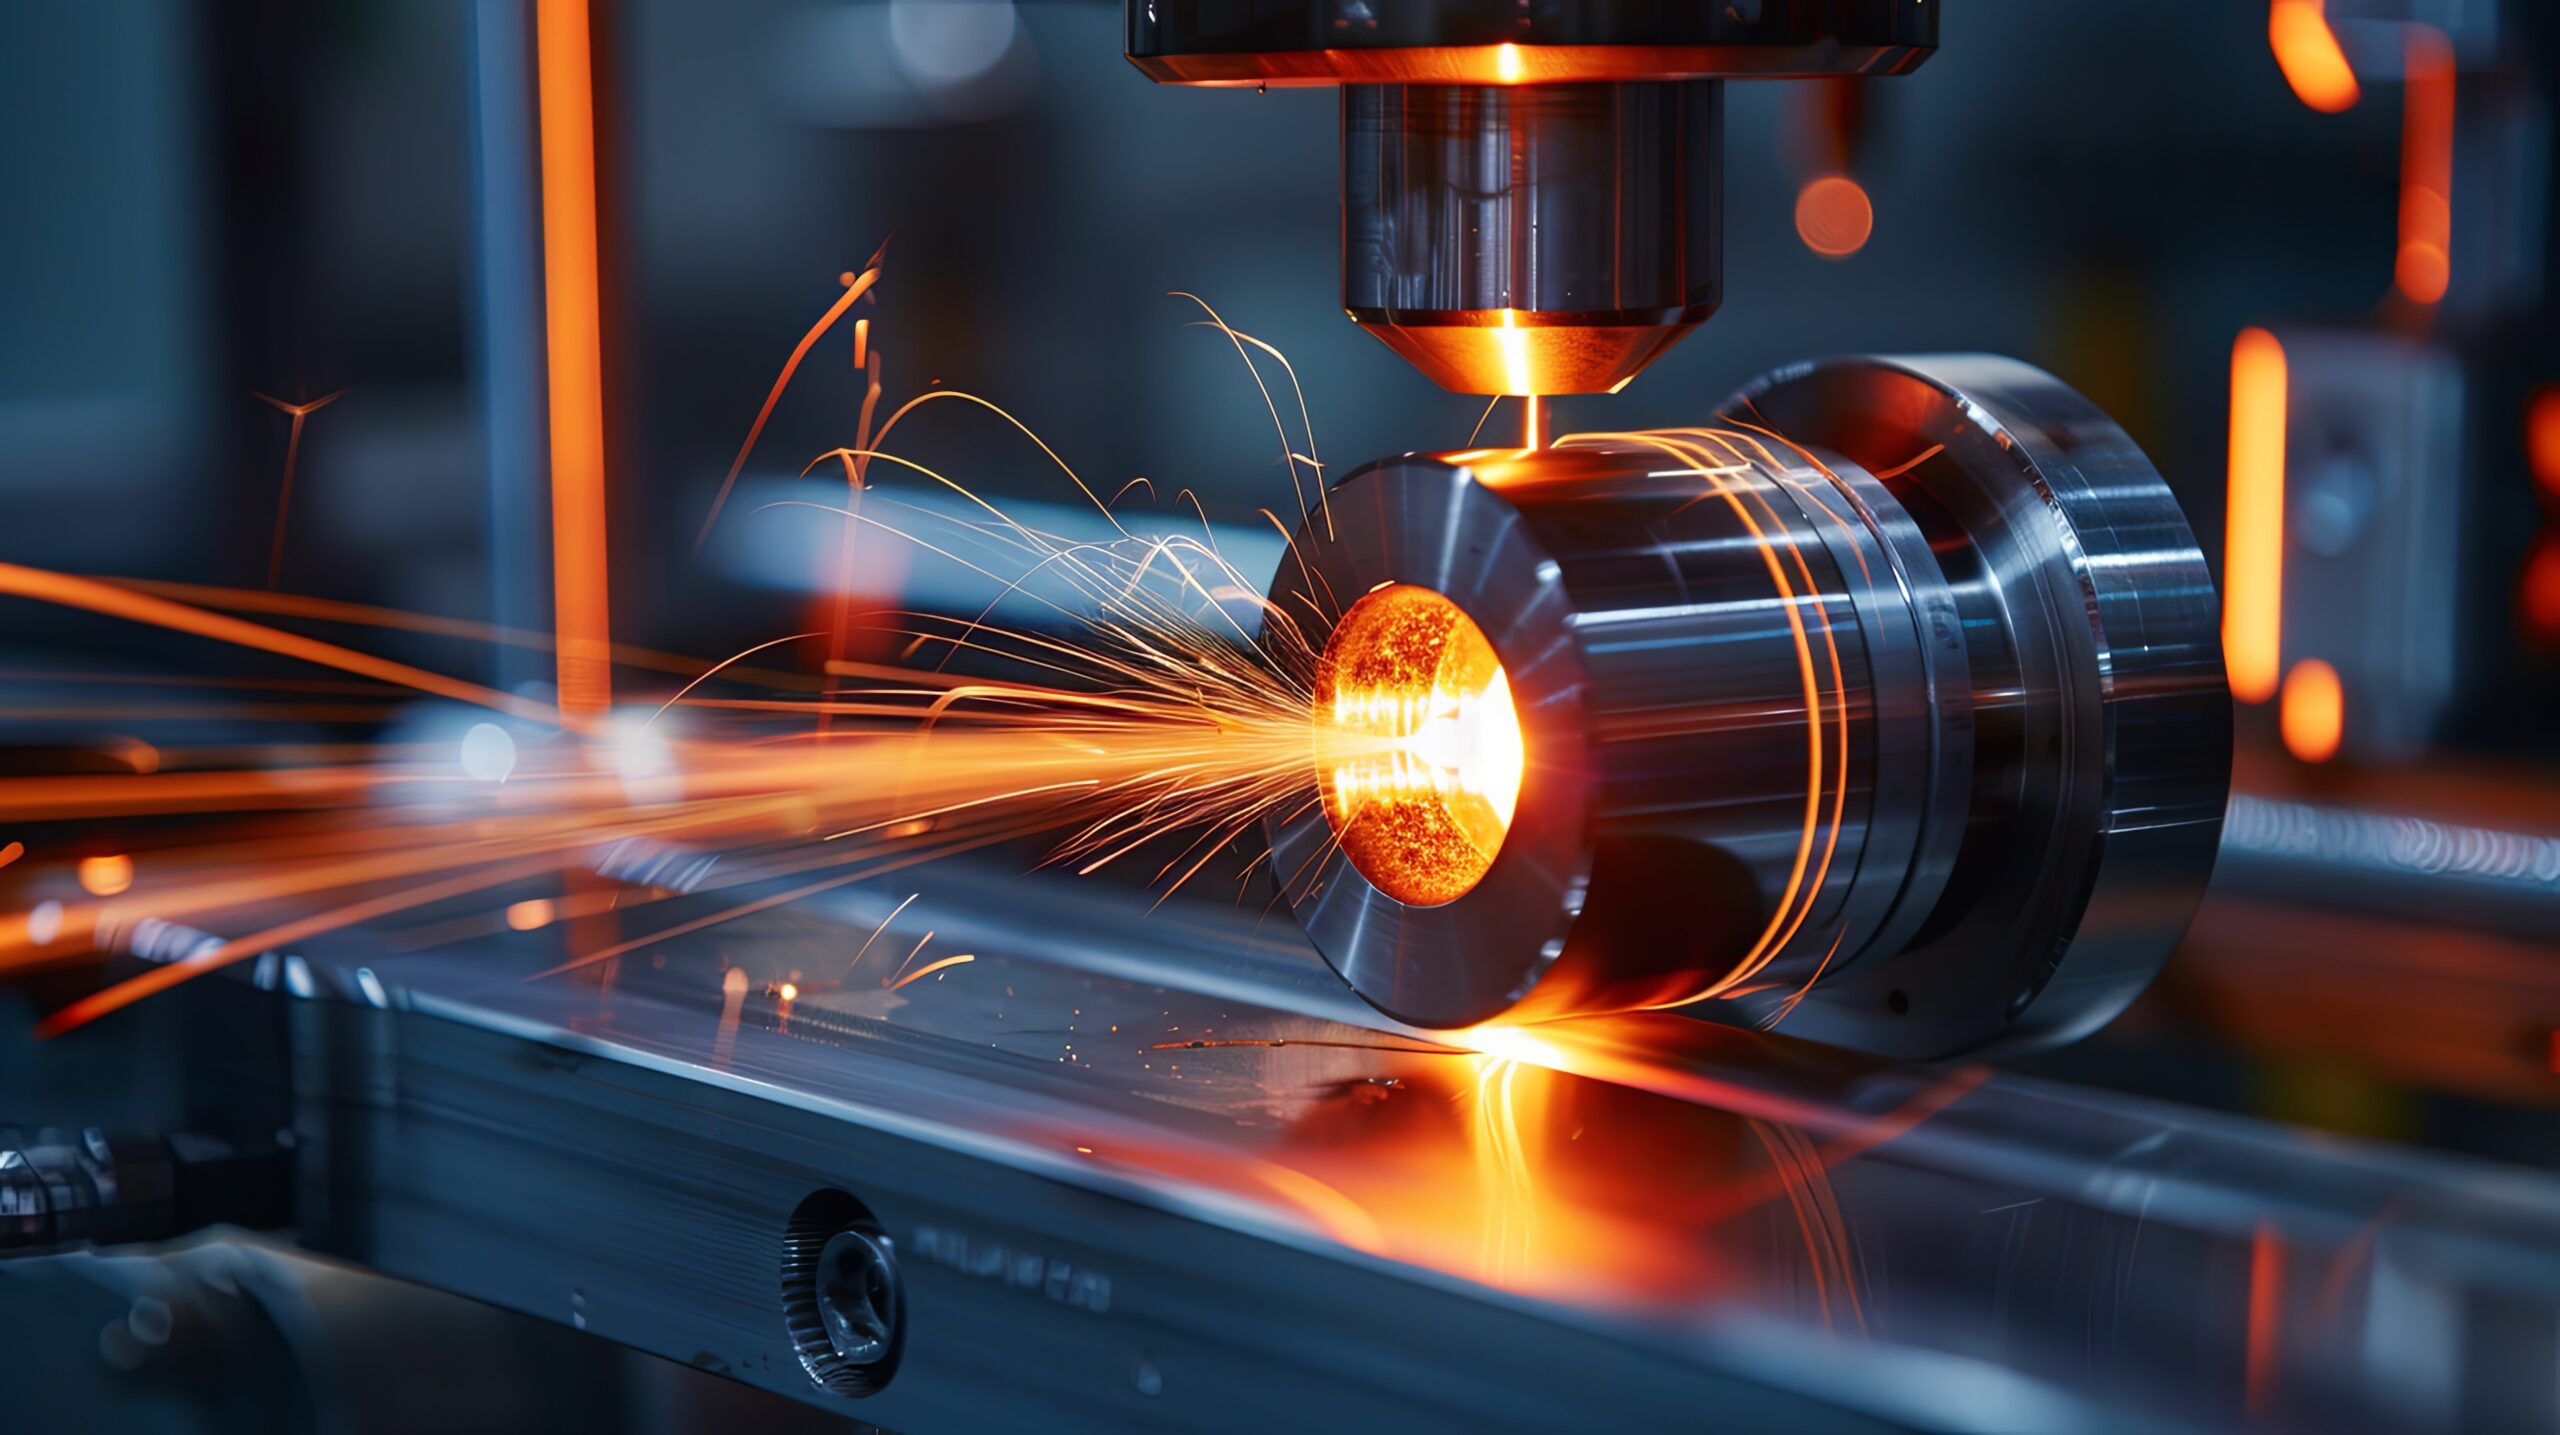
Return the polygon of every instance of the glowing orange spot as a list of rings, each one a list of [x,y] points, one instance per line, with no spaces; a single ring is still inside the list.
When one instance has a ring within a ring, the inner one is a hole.
[[[2304,104],[2322,113],[2339,113],[2353,106],[2361,96],[2359,86],[2334,32],[2326,21],[2321,0],[2272,0],[2269,19],[2269,39],[2274,55],[2289,86]]]
[[[517,931],[532,931],[547,925],[554,920],[556,913],[555,904],[549,899],[537,899],[518,901],[505,909],[505,921],[510,928]]]
[[[2296,663],[2284,678],[2279,715],[2280,732],[2287,749],[2304,762],[2316,763],[2328,760],[2337,753],[2343,736],[2344,698],[2340,677],[2331,665],[2319,659],[2306,659]]]
[[[129,889],[134,881],[134,862],[128,854],[112,854],[84,858],[77,863],[76,874],[80,886],[90,894],[102,897],[119,894]]]
[[[1840,174],[1816,178],[1802,187],[1794,209],[1796,231],[1809,249],[1825,258],[1840,259],[1853,255],[1863,248],[1872,234],[1873,214],[1870,198],[1856,181]]]
[[[610,706],[610,653],[606,537],[598,218],[590,26],[587,0],[540,0],[536,7],[541,202],[545,276],[558,702],[565,715],[594,716]]]
[[[780,1000],[785,1003],[795,1002],[799,994],[799,990],[795,983],[785,982],[780,985],[777,994]]]
[[[2285,456],[2288,399],[2286,358],[2281,344],[2267,330],[2253,328],[2242,331],[2233,345],[2223,633],[2229,684],[2236,699],[2263,703],[2276,695],[2280,672]]]
[[[1499,80],[1506,84],[1518,83],[1522,78],[1524,73],[1523,59],[1519,45],[1504,42],[1496,48],[1496,70]]]
[[[1367,593],[1342,617],[1320,665],[1314,705],[1317,730],[1316,761],[1325,813],[1352,864],[1381,892],[1415,906],[1439,905],[1460,898],[1482,878],[1503,843],[1515,811],[1525,758],[1522,734],[1503,667],[1481,630],[1456,604],[1430,589],[1392,583]]]
[[[2434,304],[2443,298],[2450,281],[2451,218],[2450,195],[2454,138],[2455,74],[2453,52],[2447,36],[2430,26],[2413,24],[2406,27],[2401,194],[2395,283],[2402,294],[2417,304]]]
[[[1523,407],[1523,449],[1534,451],[1544,447],[1544,426],[1543,401],[1538,395],[1524,396]]]
[[[2526,415],[2526,446],[2530,473],[2547,501],[2560,502],[2560,385],[2544,385],[2529,397]]]
[[[0,867],[4,867],[13,863],[23,856],[25,850],[21,842],[12,841],[0,847]]]
[[[2535,544],[2525,563],[2519,589],[2520,617],[2528,637],[2540,646],[2560,646],[2560,532],[2546,532]]]

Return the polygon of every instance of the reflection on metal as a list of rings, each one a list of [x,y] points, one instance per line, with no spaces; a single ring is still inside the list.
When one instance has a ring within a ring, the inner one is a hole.
[[[2337,1429],[2374,1410],[2423,1410],[2447,1386],[2470,1424],[2529,1425],[2551,1414],[2552,1362],[2509,1339],[2560,1315],[2551,1183],[1966,1069],[1909,1071],[1674,1015],[1633,1015],[1427,1040],[1366,1015],[1303,949],[1243,914],[1169,909],[1140,924],[1132,895],[945,869],[909,914],[981,954],[963,978],[901,994],[804,992],[786,1027],[756,1005],[727,1035],[712,948],[677,943],[664,970],[634,973],[610,996],[516,978],[524,964],[496,951],[398,962],[397,1035],[379,1048],[398,1106],[349,1090],[339,1137],[401,1133],[335,1197],[346,1212],[396,1204],[408,1217],[341,1252],[501,1303],[613,1276],[597,1329],[667,1355],[717,1350],[735,1378],[814,1400],[772,1307],[770,1266],[720,1255],[764,1248],[767,1226],[815,1186],[855,1190],[900,1252],[915,1322],[901,1378],[864,1413],[913,1425],[996,1419],[1067,1373],[1040,1352],[1109,1316],[1149,1342],[1160,1380],[1076,1385],[1081,1411],[1102,1424],[1223,1412],[1249,1425],[1374,1412],[1375,1388],[1264,1324],[1320,1290],[1329,1330],[1367,1350],[1402,1399],[1456,1399],[1485,1388],[1543,1410],[1548,1377],[1449,1333],[1520,1320],[1492,1349],[1569,1349],[1599,1330],[1657,1362],[1611,1386],[1611,1409],[1653,1409],[1685,1380],[1722,1371],[1833,1409],[1923,1425],[2233,1424],[2248,1413]],[[757,982],[815,966],[910,898],[907,889],[859,888],[734,927],[719,945]],[[550,1197],[504,1222],[474,1221],[494,1166]],[[616,1231],[685,1229],[668,1260],[628,1261]],[[685,1176],[665,1184],[618,1178],[633,1161]],[[614,1162],[590,1159],[586,1133],[610,1130]],[[1035,935],[1007,915],[1028,900],[1043,914]],[[1208,1392],[1197,1377],[1251,1356]]]

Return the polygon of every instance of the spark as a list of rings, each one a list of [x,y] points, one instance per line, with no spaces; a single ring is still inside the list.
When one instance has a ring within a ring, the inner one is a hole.
[[[900,914],[919,897],[921,893],[912,893],[899,902],[865,940],[857,950],[852,961],[848,963],[846,974],[849,979],[852,972],[877,939]]]
[[[298,454],[306,422],[311,415],[344,395],[348,390],[343,388],[319,399],[298,403],[290,403],[253,390],[254,397],[289,416],[290,425],[287,450],[280,487],[265,585],[272,590],[279,581],[289,508],[297,468]]]
[[[879,262],[887,247],[883,248],[861,272],[840,277],[844,290],[795,345],[757,414],[710,507],[694,543],[697,551],[706,543],[744,467],[782,395],[812,348],[879,279]]]
[[[961,965],[972,963],[976,960],[974,954],[960,954],[949,957],[941,958],[887,984],[887,990],[895,991],[936,973]]]

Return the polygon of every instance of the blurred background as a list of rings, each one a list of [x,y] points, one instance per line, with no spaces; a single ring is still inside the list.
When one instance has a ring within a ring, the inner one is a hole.
[[[2552,93],[2560,78],[2560,14],[2524,0],[2234,0],[2208,5],[1949,0],[1937,56],[1905,79],[1730,85],[1723,311],[1620,396],[1557,400],[1555,430],[1701,424],[1735,386],[1783,362],[1841,352],[2004,351],[2052,370],[2116,417],[2165,472],[2225,582],[2243,749],[2222,866],[2202,919],[2151,997],[2095,1040],[2018,1065],[2088,1083],[2543,1167],[2560,1166],[2560,338],[2552,316]],[[855,438],[865,388],[842,329],[808,353],[707,542],[696,538],[792,346],[885,242],[882,278],[862,309],[890,405],[939,385],[1001,403],[1106,494],[1141,475],[1242,535],[1287,501],[1288,468],[1251,374],[1183,291],[1289,355],[1330,474],[1395,451],[1465,446],[1484,401],[1439,391],[1340,314],[1334,94],[1157,88],[1122,60],[1118,4],[993,0],[627,0],[598,6],[596,68],[612,616],[617,641],[713,656],[801,628],[832,553],[773,498],[841,494],[816,457]],[[522,5],[497,0],[12,4],[0,73],[0,559],[79,572],[278,591],[537,630],[551,622],[537,196]],[[0,616],[21,741],[96,732],[91,716],[45,706],[44,676],[223,664],[190,639],[11,603]],[[1058,468],[992,414],[948,403],[909,420],[900,451],[1008,502],[1073,499]],[[547,681],[547,657],[389,632],[364,645],[514,687]]]

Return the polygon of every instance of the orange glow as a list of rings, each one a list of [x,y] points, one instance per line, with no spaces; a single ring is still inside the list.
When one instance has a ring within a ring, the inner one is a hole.
[[[2540,647],[2560,646],[2560,530],[2550,530],[2538,539],[2525,561],[2519,592],[2520,619],[2528,637]]]
[[[1543,400],[1535,395],[1527,395],[1523,401],[1523,449],[1533,451],[1544,448],[1544,423]]]
[[[2284,1243],[2272,1226],[2261,1223],[2253,1236],[2246,1327],[2245,1404],[2252,1416],[2265,1410],[2272,1393],[2280,1347],[2279,1315],[2282,1310],[2287,1261]]]
[[[1474,888],[1499,852],[1514,814],[1525,760],[1521,731],[1503,667],[1479,628],[1456,604],[1426,588],[1392,584],[1365,595],[1342,617],[1320,666],[1314,704],[1317,729],[1316,765],[1327,816],[1352,864],[1382,892],[1410,905],[1427,906],[1451,902]]]
[[[1860,251],[1872,236],[1873,214],[1870,198],[1856,181],[1843,175],[1826,175],[1808,182],[1799,193],[1794,210],[1795,225],[1800,238],[1811,251],[1828,259],[1843,259]]]
[[[2453,162],[2455,87],[2454,57],[2448,37],[2429,25],[2407,25],[2399,247],[2394,280],[2401,293],[2414,302],[2433,305],[2444,297],[2450,281],[2451,223],[2450,190]]]
[[[1709,45],[1569,44],[1529,45],[1497,44],[1393,46],[1128,56],[1131,63],[1155,82],[1216,88],[1280,88],[1367,84],[1477,85],[1645,80],[1723,76],[1734,73],[1731,47]],[[1861,66],[1861,74],[1903,74],[1927,53],[1903,47],[1887,59]]]
[[[785,1003],[795,1002],[799,994],[799,990],[795,983],[785,982],[780,985],[777,993],[779,1000]]]
[[[2560,503],[2560,385],[2544,385],[2529,397],[2526,414],[2526,446],[2530,474],[2547,502]]]
[[[1501,324],[1497,339],[1504,364],[1506,391],[1515,394],[1528,395],[1534,392],[1529,354],[1530,336],[1518,326],[1517,310],[1507,308],[1500,311]]]
[[[517,931],[532,931],[548,925],[556,915],[555,903],[549,899],[528,899],[511,904],[506,908],[505,919],[508,927]]]
[[[2357,103],[2361,92],[2353,72],[2325,16],[2322,0],[2272,0],[2269,19],[2269,42],[2285,79],[2299,99],[2311,108],[2324,113],[2340,113]]]
[[[536,7],[542,220],[546,300],[558,704],[566,715],[594,716],[610,706],[611,688],[604,454],[597,182],[589,17],[587,0],[540,0]]]
[[[2305,659],[2295,664],[2284,679],[2280,709],[2280,732],[2287,749],[2303,762],[2322,763],[2335,755],[2342,741],[2344,717],[2344,695],[2339,675],[2329,663],[2318,659]]]
[[[128,854],[113,854],[82,858],[77,865],[76,872],[78,883],[84,890],[96,896],[113,896],[128,890],[134,881],[134,862]]]
[[[2244,702],[2260,703],[2275,696],[2280,675],[2285,456],[2288,403],[2286,358],[2281,344],[2266,329],[2250,328],[2238,335],[2232,353],[2230,444],[2224,585],[2224,647],[2232,695]]]
[[[888,983],[888,989],[894,991],[946,970],[976,961],[973,954],[958,954],[928,963]]]

